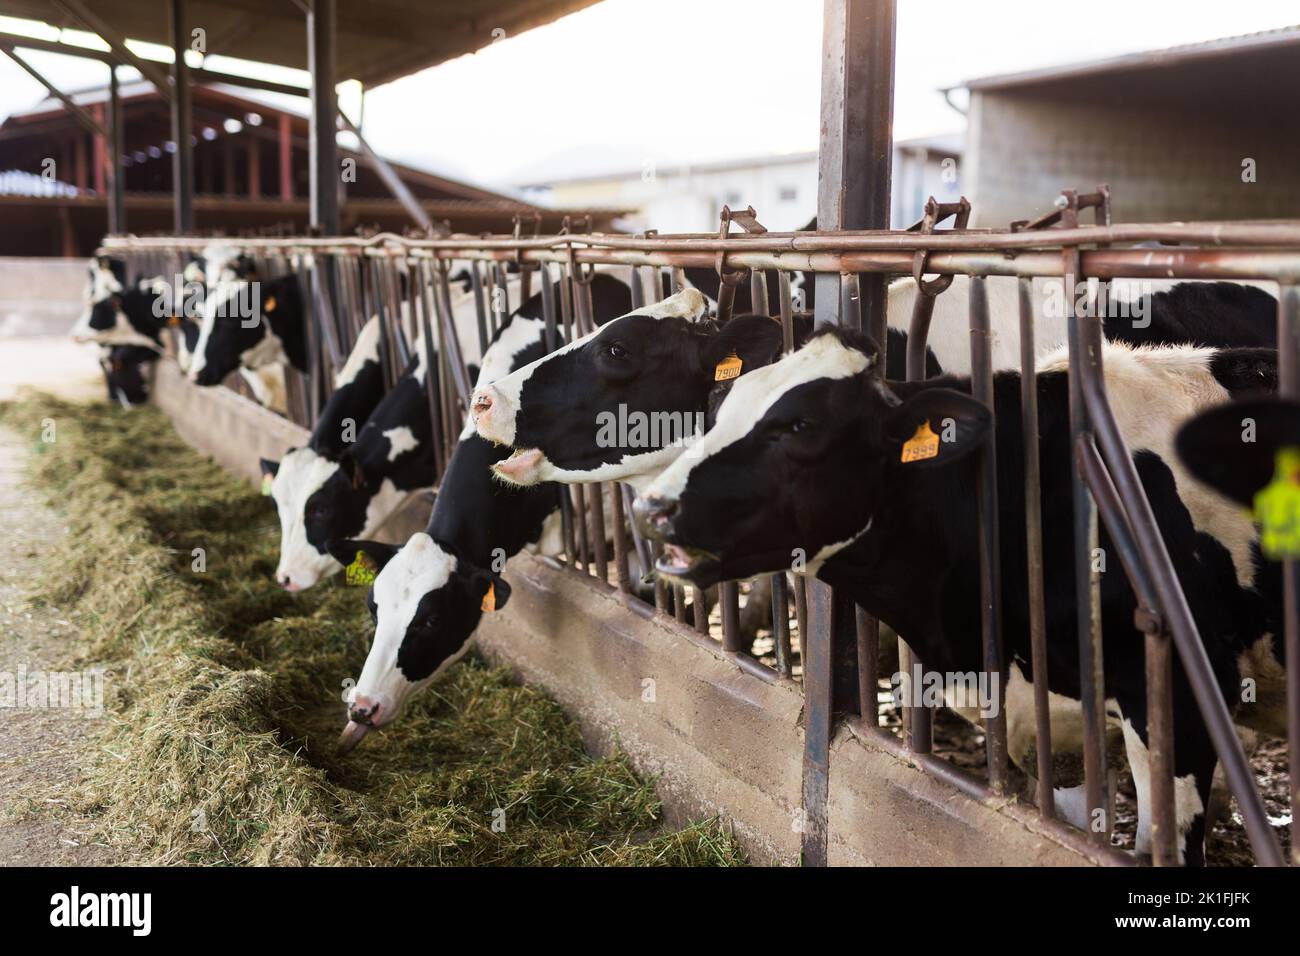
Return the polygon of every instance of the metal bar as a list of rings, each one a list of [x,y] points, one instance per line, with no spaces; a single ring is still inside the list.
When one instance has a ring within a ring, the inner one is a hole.
[[[694,629],[703,634],[709,634],[708,621],[707,599],[705,590],[697,587],[692,587],[691,591]]]
[[[434,347],[432,287],[425,262],[421,261],[416,266],[420,289],[420,344],[423,354],[426,372],[424,385],[429,409],[435,455],[435,472],[440,479],[445,470],[443,440],[441,424],[441,405],[436,371],[438,358]]]
[[[739,584],[733,581],[719,584],[719,598],[722,629],[722,645],[724,650],[730,652],[740,652],[748,649],[742,646],[739,622]]]
[[[439,326],[441,334],[442,349],[450,366],[452,382],[463,413],[467,413],[469,408],[469,399],[473,390],[455,329],[451,306],[449,284],[445,262],[440,261],[434,271],[435,306],[439,317]]]
[[[879,623],[876,618],[855,605],[855,613],[857,644],[859,712],[862,716],[874,722],[878,720],[877,692],[879,676],[878,671]]]
[[[1026,237],[1023,233],[922,234],[906,232],[824,234],[803,232],[791,238],[766,233],[757,246],[743,236],[731,240],[727,262],[738,267],[824,272],[907,272],[912,266],[916,248],[936,247],[927,260],[931,271],[966,275],[1062,276],[1061,252],[1044,251],[1099,241],[1202,241],[1212,245],[1300,245],[1300,228],[1261,227],[1255,232],[1233,223],[1213,223],[1186,233],[1147,224],[1130,228],[1091,226]],[[712,268],[716,260],[713,237],[627,239],[617,236],[563,235],[516,241],[513,237],[436,239],[417,239],[385,233],[366,238],[340,236],[248,239],[244,243],[247,248],[330,249],[369,249],[397,247],[445,258],[488,260],[508,252],[530,263],[567,262],[571,253],[576,262],[584,264],[703,267]],[[1222,279],[1270,278],[1293,283],[1300,275],[1300,252],[1257,248],[1099,249],[1080,253],[1084,273],[1098,277]],[[106,237],[104,249],[201,249],[209,241],[191,237]],[[801,248],[808,243],[834,246],[824,250]],[[949,252],[954,238],[965,242]]]
[[[108,138],[108,131],[90,113],[78,105],[69,97],[56,87],[17,53],[12,46],[0,44],[0,50],[44,87],[51,96],[58,100],[77,121],[90,132]]]
[[[784,571],[772,575],[772,606],[774,653],[776,660],[776,671],[781,677],[788,678],[792,677],[792,657],[789,621],[789,601],[788,584]]]
[[[174,231],[180,234],[191,233],[194,228],[193,200],[194,194],[194,168],[192,134],[192,108],[188,65],[184,57],[189,38],[186,16],[185,0],[171,0],[170,9],[171,44],[173,49],[171,111],[171,128],[175,151],[172,156],[174,207]]]
[[[1037,781],[1036,796],[1040,817],[1055,817],[1049,700],[1049,681],[1046,634],[1044,568],[1036,367],[1031,279],[1020,279],[1018,285],[1020,341],[1022,439],[1024,461],[1024,472],[1029,620],[1036,740]]]
[[[1071,469],[1076,608],[1082,706],[1086,818],[1089,822],[1089,834],[1096,843],[1108,843],[1112,825],[1107,808],[1105,747],[1104,676],[1099,594],[1100,580],[1093,558],[1099,545],[1096,508],[1086,483],[1076,469]],[[1085,357],[1080,318],[1074,302],[1075,287],[1081,275],[1078,249],[1066,249],[1063,254],[1065,282],[1063,298],[1067,314],[1069,346],[1069,412],[1071,444],[1077,446],[1081,436],[1090,432],[1088,411],[1082,394],[1083,368],[1092,356]]]
[[[107,143],[109,176],[108,227],[110,233],[125,233],[127,229],[125,202],[125,177],[122,165],[124,149],[125,113],[121,102],[119,84],[115,65],[109,64],[109,110],[108,115],[110,132]]]
[[[596,482],[591,485],[590,506],[591,538],[596,576],[603,582],[608,582],[609,573],[604,515],[604,500],[605,488],[603,483]]]
[[[895,8],[894,0],[823,0],[821,115],[822,140],[819,151],[817,219],[821,229],[877,228],[887,226],[889,214]],[[835,635],[834,597],[826,584],[808,580],[808,630],[800,629],[805,698],[805,746],[803,762],[803,811],[802,858],[806,865],[827,865],[827,805],[833,683],[832,658],[836,639],[856,643],[855,629],[849,620],[841,622],[840,633]],[[838,276],[816,275],[816,325],[844,324]],[[727,238],[727,243],[748,241],[743,237]]]
[[[633,593],[632,582],[629,575],[629,568],[626,532],[624,488],[620,483],[614,482],[611,486],[611,497],[613,525],[612,532],[616,585],[624,593]]]
[[[1290,844],[1291,863],[1300,865],[1300,841],[1297,837],[1295,820],[1300,819],[1300,561],[1288,559],[1283,562],[1284,608],[1284,656],[1287,663],[1287,715],[1289,783],[1292,826]],[[1290,284],[1282,286],[1278,300],[1279,394],[1288,397],[1300,396],[1300,288]]]
[[[108,44],[116,57],[123,62],[136,68],[144,78],[154,85],[166,100],[172,100],[173,92],[166,71],[134,54],[126,45],[126,38],[88,8],[79,0],[51,0],[54,6],[72,18],[79,21]],[[173,30],[173,49],[182,50],[188,44],[175,42],[177,33]],[[174,13],[176,4],[184,0],[172,0]]]
[[[311,109],[309,129],[310,171],[310,225],[320,234],[331,235],[338,233],[340,221],[339,210],[340,170],[337,157],[336,133],[337,101],[336,90],[336,16],[337,0],[314,0],[306,16],[308,59],[308,67],[311,77]]]
[[[995,715],[985,719],[987,757],[990,786],[997,793],[1005,793],[1008,787],[1007,732],[1004,702],[1005,678],[1003,657],[1001,595],[1001,562],[999,532],[996,429],[991,429],[989,437],[980,449],[977,476],[977,493],[979,522],[981,621],[984,671],[1000,676],[997,684],[999,699]],[[985,404],[996,417],[993,387],[992,347],[985,278],[976,278],[971,281],[969,312],[973,396]]]
[[[357,128],[340,109],[337,114],[340,124],[356,137],[362,156],[372,168],[386,187],[420,228],[432,231],[433,222],[402,179],[396,173],[388,162],[373,150]]]
[[[481,263],[472,260],[469,264],[469,271],[476,312],[476,324],[481,356],[485,355],[489,346],[490,338],[487,327],[483,280],[481,272]],[[547,296],[552,296],[552,304],[547,315],[547,352],[553,351],[556,347],[553,294],[550,290],[549,269],[543,282],[544,309]]]

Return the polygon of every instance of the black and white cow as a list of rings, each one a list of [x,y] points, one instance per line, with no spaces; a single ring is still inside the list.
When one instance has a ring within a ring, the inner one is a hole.
[[[109,400],[117,402],[126,408],[148,402],[151,385],[150,377],[152,365],[158,360],[158,352],[150,348],[134,345],[114,345],[101,347],[100,365],[104,375]]]
[[[641,529],[666,543],[660,572],[699,585],[798,566],[852,595],[858,604],[903,634],[931,670],[961,675],[982,670],[975,454],[996,421],[1006,702],[1009,739],[1033,740],[1029,638],[1018,373],[995,374],[993,411],[970,396],[970,379],[947,376],[918,383],[880,382],[870,373],[880,357],[874,344],[858,334],[836,330],[818,333],[799,352],[737,381],[709,433],[646,488],[634,511]],[[1210,405],[1275,386],[1276,353],[1266,349],[1146,348],[1112,344],[1103,350],[1107,390],[1226,697],[1243,723],[1266,728],[1276,719],[1258,705],[1238,704],[1242,677],[1276,682],[1280,604],[1277,570],[1260,561],[1250,518],[1190,477],[1172,451],[1178,425]],[[1064,354],[1043,361],[1038,374],[1050,692],[1075,701],[1079,696],[1071,510],[1067,364]],[[1138,851],[1150,848],[1150,822],[1143,647],[1133,627],[1135,600],[1123,573],[1109,573],[1101,580],[1107,713],[1121,721],[1139,800]],[[1204,815],[1216,759],[1181,669],[1174,665],[1175,776],[1180,849],[1188,863],[1203,863]],[[915,445],[929,423],[942,439]],[[1261,686],[1258,700],[1275,700],[1269,689]]]
[[[718,363],[733,353],[740,359],[740,375],[776,359],[780,345],[775,323],[749,319],[743,329],[702,320],[707,302],[697,290],[689,289],[624,317],[475,393],[473,409],[480,435],[518,449],[518,454],[494,467],[502,479],[524,485],[546,480],[569,482],[624,480],[636,487],[671,462],[682,451],[683,443],[651,442],[633,446],[601,441],[597,424],[603,414],[692,416],[706,411],[707,397],[714,389]],[[1257,289],[1227,283],[1182,285],[1143,297],[1141,307],[1103,321],[1107,338],[1150,343],[1195,343],[1219,346],[1272,345],[1275,341],[1275,299]],[[969,278],[958,276],[936,303],[929,340],[928,371],[969,374]],[[1015,280],[1008,280],[1006,303],[989,295],[994,369],[1019,368],[1019,312]],[[917,290],[912,279],[891,284],[887,306],[889,322],[888,373],[901,378],[907,327]],[[1038,324],[1035,344],[1038,355],[1050,354],[1065,343],[1065,314],[1048,309]]]
[[[384,726],[398,717],[411,696],[430,684],[466,652],[483,613],[503,607],[511,590],[500,574],[506,560],[530,544],[552,554],[559,550],[558,542],[539,543],[545,527],[560,506],[559,487],[548,483],[525,489],[509,488],[491,479],[490,466],[508,454],[509,450],[480,438],[467,423],[443,476],[428,527],[401,547],[370,541],[346,540],[329,542],[335,560],[345,565],[364,555],[376,576],[366,598],[376,627],[364,668],[349,700],[348,722],[339,742],[339,754],[347,753],[370,729]],[[546,354],[545,323],[530,302],[504,323],[486,354],[477,384],[485,384]],[[615,314],[630,307],[630,290],[619,282],[622,300],[597,311],[597,316]]]
[[[367,419],[354,444],[344,450],[336,462],[320,455],[287,457],[282,463],[262,462],[264,472],[273,474],[271,492],[280,515],[282,537],[277,579],[288,591],[302,590],[339,571],[342,566],[329,554],[329,541],[372,537],[387,518],[410,496],[429,489],[433,481],[432,431],[426,390],[424,350],[417,341],[415,367],[402,376]],[[630,290],[615,278],[598,275],[592,286],[593,313],[596,317],[614,315],[630,301]],[[539,292],[516,311],[528,320],[541,319],[542,299]],[[486,360],[480,374],[502,374],[498,359],[489,364]]]

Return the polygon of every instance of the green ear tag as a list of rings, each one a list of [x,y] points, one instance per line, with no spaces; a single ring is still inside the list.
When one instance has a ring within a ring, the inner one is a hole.
[[[264,496],[272,496],[272,487],[274,476],[268,473],[264,473],[262,478],[261,489],[261,494]]]
[[[1266,556],[1275,559],[1300,557],[1300,448],[1291,447],[1278,450],[1276,457],[1275,473],[1271,482],[1257,493],[1254,499],[1254,516],[1261,529],[1261,548]]]
[[[362,551],[358,550],[353,562],[345,567],[345,581],[348,586],[368,586],[374,583],[377,572],[375,563],[372,558]]]

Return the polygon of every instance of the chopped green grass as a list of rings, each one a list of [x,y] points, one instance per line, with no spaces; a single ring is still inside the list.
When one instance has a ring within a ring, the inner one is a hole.
[[[43,562],[35,598],[76,615],[84,642],[70,656],[107,665],[107,718],[84,745],[90,774],[69,808],[130,861],[163,864],[736,865],[744,859],[731,834],[711,820],[676,831],[666,828],[652,784],[638,777],[622,755],[596,759],[586,755],[577,729],[552,699],[471,655],[410,706],[402,719],[339,760],[332,753],[343,720],[343,681],[361,670],[370,635],[369,618],[357,594],[333,580],[294,596],[273,583],[279,525],[268,502],[187,447],[158,410],[73,404],[42,396],[0,408],[0,422],[33,437],[33,480],[64,513],[71,533]],[[38,440],[45,418],[56,422],[56,442]],[[207,569],[193,570],[199,547]]]

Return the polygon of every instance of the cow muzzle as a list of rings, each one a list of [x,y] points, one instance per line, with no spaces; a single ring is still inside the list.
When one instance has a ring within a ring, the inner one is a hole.
[[[479,436],[496,443],[508,445],[513,444],[515,433],[514,410],[507,399],[492,384],[476,390],[472,397],[470,412]]]
[[[342,757],[351,751],[371,729],[377,729],[388,713],[380,700],[359,694],[353,698],[348,711],[349,720],[339,738],[336,748],[336,756]]]

